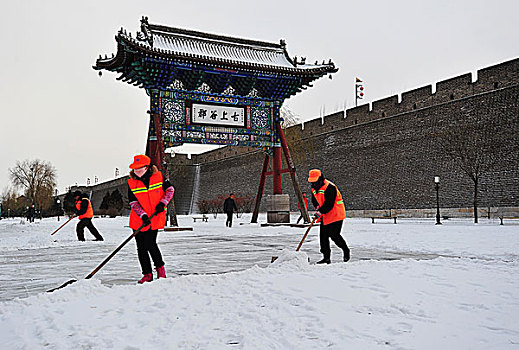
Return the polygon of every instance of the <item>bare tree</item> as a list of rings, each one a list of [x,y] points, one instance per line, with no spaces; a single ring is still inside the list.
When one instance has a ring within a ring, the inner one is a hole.
[[[36,159],[31,161],[25,160],[21,162],[17,161],[14,168],[9,168],[9,176],[14,186],[23,190],[25,195],[30,202],[35,204],[39,208],[46,208],[51,204],[51,200],[54,188],[56,187],[56,169],[48,162]]]
[[[301,121],[300,117],[297,115],[291,110],[286,106],[282,106],[280,110],[280,114],[283,120],[281,123],[281,128],[285,129],[289,127],[300,123]]]
[[[293,112],[287,107],[283,106],[280,111],[283,121],[281,125],[284,130],[285,137],[293,160],[296,164],[303,164],[306,160],[308,156],[313,157],[313,144],[311,140],[302,140],[301,127],[301,121],[300,117]]]
[[[507,118],[502,118],[498,116],[492,115],[484,108],[472,108],[462,107],[461,109],[463,116],[462,120],[450,125],[446,130],[439,135],[439,142],[444,153],[454,160],[459,167],[473,182],[473,198],[474,222],[478,224],[478,197],[480,181],[483,175],[488,173],[493,170],[498,162],[502,162],[509,158],[512,153],[518,151],[518,147],[513,140],[506,139],[510,133],[505,132],[506,128],[510,128],[514,121]]]

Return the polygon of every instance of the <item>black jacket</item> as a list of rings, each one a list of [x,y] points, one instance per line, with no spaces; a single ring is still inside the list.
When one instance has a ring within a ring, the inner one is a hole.
[[[81,201],[80,208],[78,211],[75,205],[74,207],[74,210],[76,214],[77,217],[86,213],[88,208],[88,196],[85,194],[84,194],[80,196],[79,201]],[[76,203],[77,205],[77,202]]]
[[[324,195],[325,199],[323,204],[319,209],[320,214],[325,214],[329,212],[333,209],[337,195],[337,189],[334,185],[330,184],[329,184],[325,191]],[[318,203],[314,196],[312,194],[312,202],[315,208],[317,208],[319,204]],[[317,188],[313,186],[312,186],[315,191],[317,191],[324,185],[324,181],[315,185],[320,187]]]
[[[234,200],[230,197],[228,197],[224,202],[224,207],[223,209],[225,213],[233,213],[234,210],[238,211]]]

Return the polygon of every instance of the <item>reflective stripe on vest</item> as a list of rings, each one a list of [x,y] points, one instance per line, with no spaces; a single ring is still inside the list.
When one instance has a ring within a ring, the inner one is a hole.
[[[141,180],[129,178],[127,182],[130,188],[130,189],[137,199],[139,203],[149,217],[153,214],[157,205],[164,196],[164,192],[162,188],[163,182],[162,172],[158,171],[150,176],[149,186],[147,189]],[[164,211],[154,216],[151,221],[151,229],[156,230],[164,228],[166,219],[166,212],[167,208],[165,206]],[[142,221],[138,215],[131,209],[130,216],[130,227],[135,230],[139,228],[142,225]],[[142,229],[146,231],[150,229],[150,225]]]
[[[319,190],[312,189],[312,192],[320,207],[324,204],[325,198],[325,191],[329,185],[335,186],[337,194],[333,208],[327,213],[322,215],[322,223],[325,225],[338,221],[342,220],[346,218],[346,214],[344,202],[341,194],[337,187],[331,182],[325,179],[324,184]]]
[[[83,200],[86,200],[88,203],[87,211],[83,214],[78,217],[79,219],[88,218],[92,218],[93,216],[93,210],[91,202],[87,198],[83,198],[76,202],[76,209],[79,211],[81,207],[81,204]]]

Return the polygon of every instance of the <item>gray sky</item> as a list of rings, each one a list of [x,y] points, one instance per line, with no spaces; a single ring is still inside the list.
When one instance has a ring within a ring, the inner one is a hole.
[[[49,161],[57,168],[59,192],[71,185],[82,184],[96,176],[102,181],[114,178],[115,168],[126,174],[133,155],[144,152],[147,133],[149,100],[144,90],[115,80],[116,74],[105,72],[101,79],[91,67],[99,54],[116,53],[115,35],[122,26],[134,34],[139,28],[141,15],[146,15],[152,23],[274,42],[285,39],[290,56],[306,57],[308,62],[332,59],[339,69],[332,79],[322,78],[313,87],[286,101],[286,105],[304,121],[355,105],[354,81],[357,76],[365,82],[366,103],[505,61],[519,56],[519,1],[515,0],[440,0],[304,1],[264,0],[260,2],[232,1],[140,1],[130,0],[48,1],[24,0],[20,1],[4,1],[2,5],[0,73],[0,191],[9,185],[8,168],[12,168],[17,160],[38,159]]]

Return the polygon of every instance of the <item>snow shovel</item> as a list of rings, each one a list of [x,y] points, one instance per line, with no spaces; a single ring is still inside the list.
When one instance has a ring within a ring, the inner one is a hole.
[[[124,241],[98,266],[88,275],[84,279],[89,279],[95,275],[110,259],[114,256],[134,237],[145,227],[144,223]],[[47,291],[48,292],[52,292],[59,289],[64,288],[64,287],[78,281],[75,279],[73,279],[66,282],[60,286]],[[157,214],[155,213],[149,217],[150,221]]]
[[[296,250],[296,252],[298,252],[310,231],[310,230],[315,223],[316,221],[319,217],[314,217],[310,225],[307,229],[298,246]],[[271,259],[271,264],[279,258],[277,256],[273,256]]]
[[[57,229],[52,233],[50,234],[53,235],[57,232],[68,223],[74,218],[76,217],[75,215],[71,217]]]

